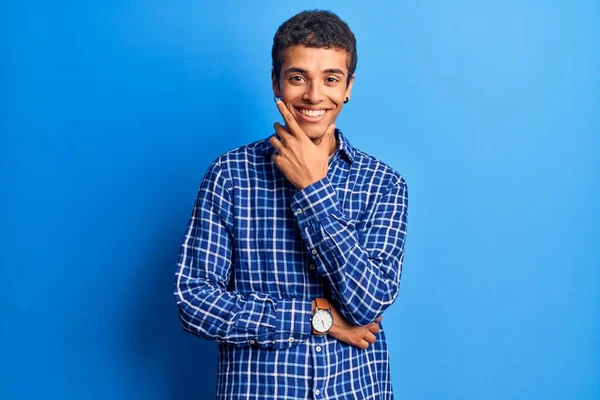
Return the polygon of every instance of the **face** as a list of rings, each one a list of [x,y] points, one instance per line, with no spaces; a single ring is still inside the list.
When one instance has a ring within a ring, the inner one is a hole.
[[[279,80],[278,82],[272,73],[273,87],[275,96],[280,97],[294,117],[301,129],[314,141],[319,141],[330,124],[334,122],[341,111],[345,99],[350,97],[354,77],[352,76],[348,85],[347,53],[342,50],[318,48],[310,48],[303,45],[297,45],[285,49]]]

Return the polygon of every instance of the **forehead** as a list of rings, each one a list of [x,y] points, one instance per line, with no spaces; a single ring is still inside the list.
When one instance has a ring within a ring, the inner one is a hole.
[[[313,48],[302,45],[294,45],[283,50],[283,59],[282,70],[292,67],[300,68],[312,72],[320,72],[329,69],[340,69],[347,74],[348,70],[347,64],[348,56],[346,51],[333,48]]]

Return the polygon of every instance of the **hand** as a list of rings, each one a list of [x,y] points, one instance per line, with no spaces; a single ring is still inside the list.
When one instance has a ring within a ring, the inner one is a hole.
[[[374,322],[366,326],[357,326],[348,322],[330,303],[331,312],[333,316],[334,323],[328,334],[336,339],[356,347],[363,349],[367,349],[370,345],[376,341],[375,335],[380,332],[379,324],[382,320],[381,316]]]
[[[286,124],[285,128],[278,123],[273,125],[281,140],[274,136],[270,138],[270,142],[277,152],[271,157],[274,163],[294,186],[300,190],[326,177],[328,166],[328,157],[336,145],[334,123],[329,126],[318,144],[313,143],[309,136],[301,129],[292,115],[283,102],[278,101],[277,106],[284,119]]]

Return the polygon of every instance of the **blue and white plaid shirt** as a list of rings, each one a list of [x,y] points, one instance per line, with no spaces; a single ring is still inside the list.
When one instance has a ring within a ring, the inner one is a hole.
[[[266,138],[223,154],[210,165],[201,183],[188,227],[180,250],[175,286],[175,292],[182,327],[193,334],[219,342],[217,399],[238,399],[393,399],[386,339],[383,329],[377,336],[377,341],[365,350],[348,345],[329,336],[311,334],[311,301],[318,297],[327,297],[346,319],[357,325],[366,325],[376,320],[397,298],[403,260],[407,218],[407,188],[404,179],[389,166],[353,147],[338,129],[336,136],[339,145],[330,162],[327,177],[301,190],[295,188],[270,159],[274,149]]]

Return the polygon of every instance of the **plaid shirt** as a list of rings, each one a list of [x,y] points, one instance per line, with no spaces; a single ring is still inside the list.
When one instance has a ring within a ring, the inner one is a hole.
[[[381,330],[375,343],[365,350],[348,345],[327,335],[312,335],[310,322],[312,298],[326,297],[348,321],[358,325],[366,325],[378,318],[397,297],[404,253],[407,213],[407,189],[404,179],[388,166],[352,146],[338,129],[335,134],[339,145],[330,162],[327,177],[301,190],[295,188],[270,159],[274,149],[266,138],[225,153],[211,164],[202,180],[179,255],[175,289],[181,323],[184,329],[198,336],[219,342],[217,399],[393,399],[385,331]]]

